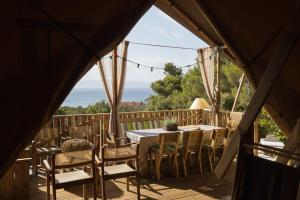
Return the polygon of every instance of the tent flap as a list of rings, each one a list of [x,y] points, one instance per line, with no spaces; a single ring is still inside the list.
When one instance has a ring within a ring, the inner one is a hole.
[[[0,10],[3,15],[0,20],[4,29],[0,32],[1,52],[0,85],[2,109],[0,159],[0,177],[16,158],[18,154],[31,140],[41,127],[43,123],[47,121],[60,105],[76,83],[96,62],[100,58],[110,51],[121,42],[143,14],[153,5],[153,0],[105,1],[56,1],[19,1],[15,0],[3,3]]]

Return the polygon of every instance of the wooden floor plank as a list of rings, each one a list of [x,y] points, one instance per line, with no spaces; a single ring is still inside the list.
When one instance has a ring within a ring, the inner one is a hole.
[[[165,200],[176,199],[180,200],[199,199],[207,200],[224,199],[230,199],[231,195],[234,171],[234,164],[226,177],[221,181],[216,178],[212,173],[205,173],[202,175],[197,172],[192,172],[186,177],[175,178],[170,176],[161,178],[163,179],[158,182],[151,179],[142,179],[141,190],[141,199],[160,199]],[[132,200],[136,199],[136,187],[130,184],[130,191],[126,192],[126,183],[125,179],[118,179],[115,181],[108,181],[106,185],[107,199],[123,199]],[[32,177],[31,182],[31,199],[35,200],[46,199],[46,190],[45,179],[42,175],[38,177]],[[63,190],[64,189],[57,190],[57,199],[76,200],[82,200],[82,185],[77,187],[70,188]],[[87,190],[88,197],[92,200],[92,187],[88,185]],[[98,194],[98,199],[101,199],[101,193]]]

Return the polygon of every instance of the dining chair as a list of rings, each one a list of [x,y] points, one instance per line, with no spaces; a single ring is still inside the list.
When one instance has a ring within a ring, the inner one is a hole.
[[[223,154],[224,148],[227,148],[228,142],[228,130],[227,128],[223,128],[221,129],[217,129],[213,130],[215,131],[215,138],[214,143],[215,141],[213,152],[213,161],[215,161],[216,153],[218,150],[222,152]]]
[[[110,147],[115,147],[115,148],[130,146],[130,142],[128,138],[126,137],[117,137],[115,133],[109,133],[108,130],[103,130],[103,133],[99,136],[102,137],[103,144],[105,144],[109,146]]]
[[[127,191],[129,191],[129,177],[135,177],[136,179],[137,195],[137,199],[140,199],[140,191],[139,168],[139,144],[131,144],[125,152],[123,148],[111,148],[106,145],[102,145],[100,152],[100,159],[96,160],[99,166],[98,169],[101,182],[102,199],[106,199],[105,181],[113,179],[123,178],[126,177],[126,181]],[[106,165],[112,162],[115,164],[113,165]],[[134,161],[134,165],[129,161]],[[131,151],[127,150],[131,147]]]
[[[153,158],[155,162],[155,172],[157,180],[160,180],[161,176],[160,169],[162,158],[166,157],[170,159],[173,159],[173,170],[175,171],[176,177],[179,177],[178,165],[177,156],[178,158],[179,148],[180,132],[177,132],[173,133],[163,133],[159,134],[158,140],[158,144],[153,145],[150,149],[150,169],[152,174],[153,168]]]
[[[93,131],[93,127],[91,125],[85,124],[80,124],[82,125],[70,126],[68,128],[68,135],[65,139],[65,140],[73,138],[81,139],[85,139],[93,143],[94,143],[94,140],[93,135],[94,137]]]
[[[203,131],[199,130],[194,130],[184,134],[184,143],[180,151],[182,163],[184,174],[184,176],[187,176],[187,168],[189,168],[189,165],[192,153],[193,154],[195,154],[195,164],[198,159],[199,167],[199,169],[202,175],[202,167],[201,162],[200,149],[202,141],[203,135]]]
[[[57,128],[42,128],[35,137],[31,145],[32,153],[33,171],[37,176],[38,172],[38,168],[43,165],[41,165],[41,159],[45,159],[44,158],[49,156],[53,153],[56,153],[61,152],[61,148],[59,146],[60,142],[60,138],[61,136]],[[38,165],[38,162],[40,162],[40,165]]]
[[[209,165],[210,171],[213,172],[213,160],[212,160],[214,153],[215,138],[215,134],[214,130],[207,130],[203,131],[203,136],[201,145],[199,154],[200,158],[200,163],[199,163],[202,167],[202,153],[203,151],[207,152],[207,154]]]
[[[83,193],[84,199],[86,196],[86,191],[85,184],[93,184],[93,198],[97,199],[96,173],[95,156],[95,150],[94,148],[90,150],[71,152],[53,154],[51,158],[51,166],[47,160],[43,161],[46,168],[47,186],[47,200],[51,199],[50,198],[50,182],[52,185],[53,195],[53,199],[56,200],[56,190],[62,188],[69,187],[77,185],[83,185]],[[71,168],[81,168],[78,170],[59,173],[55,173],[59,170],[60,171],[64,169],[68,169]],[[90,166],[90,173],[85,170],[87,166]]]

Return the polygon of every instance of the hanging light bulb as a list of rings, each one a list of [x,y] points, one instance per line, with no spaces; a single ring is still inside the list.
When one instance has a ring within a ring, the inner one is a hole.
[[[140,66],[140,64],[137,64],[137,68],[141,67]]]

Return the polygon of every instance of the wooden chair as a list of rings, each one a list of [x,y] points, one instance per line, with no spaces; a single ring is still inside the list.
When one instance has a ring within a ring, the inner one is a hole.
[[[102,137],[103,135],[103,144],[105,144],[109,146],[109,147],[113,147],[117,148],[121,147],[125,147],[130,145],[129,139],[126,137],[116,137],[116,134],[114,133],[108,133],[108,130],[103,130]]]
[[[159,138],[158,143],[157,145],[153,145],[150,149],[150,167],[151,173],[153,170],[153,158],[155,161],[155,171],[156,177],[159,181],[161,177],[160,169],[161,163],[163,157],[167,157],[169,158],[169,162],[170,164],[170,159],[173,159],[173,168],[175,171],[176,177],[179,177],[178,164],[177,158],[179,151],[178,153],[179,145],[180,135],[179,131],[174,133],[165,133],[159,134]]]
[[[106,199],[105,182],[107,180],[115,179],[119,178],[126,177],[127,191],[129,191],[129,177],[136,176],[137,195],[137,199],[140,199],[140,191],[139,168],[139,144],[131,144],[132,152],[126,151],[122,148],[109,148],[106,144],[101,147],[100,159],[98,162],[100,166],[98,168],[101,181],[102,199]],[[135,161],[135,167],[129,164],[130,159]],[[106,163],[114,161],[114,165],[107,166]],[[118,163],[125,161],[127,163],[118,164]]]
[[[69,138],[72,138],[85,139],[93,143],[95,142],[94,139],[93,127],[91,125],[85,124],[80,124],[82,125],[70,126],[68,128],[68,134]]]
[[[198,160],[200,172],[202,173],[201,157],[199,153],[200,151],[203,135],[203,131],[199,130],[195,130],[188,133],[184,134],[184,144],[180,151],[182,162],[184,174],[185,177],[187,174],[187,168],[189,168],[189,163],[191,156],[191,154],[195,154],[195,164],[197,159]]]
[[[203,131],[203,137],[200,149],[199,155],[201,159],[200,160],[200,165],[202,165],[202,152],[205,151],[207,152],[208,159],[209,163],[210,171],[213,172],[213,161],[212,159],[214,154],[215,136],[215,132],[212,130],[208,130],[210,131]]]
[[[224,148],[226,148],[228,143],[227,138],[228,133],[228,129],[224,128],[225,129],[216,129],[213,131],[205,131],[203,136],[203,140],[201,149],[205,149],[207,151],[208,155],[209,163],[211,172],[213,172],[213,165],[215,162],[216,152],[217,150],[221,150],[223,153]]]
[[[85,188],[85,184],[91,183],[93,186],[93,192],[94,194],[92,198],[97,199],[96,173],[95,156],[95,149],[93,148],[92,150],[88,150],[82,151],[53,154],[51,160],[51,167],[47,160],[43,161],[46,168],[47,186],[47,200],[51,199],[50,198],[50,182],[52,183],[53,197],[54,200],[56,199],[56,190],[61,188],[74,186],[77,185],[83,185],[83,196],[86,196]],[[76,168],[81,167],[84,169],[80,170],[72,171],[56,174],[56,170],[60,170],[70,168]],[[89,164],[91,171],[90,174],[84,170]]]
[[[39,159],[41,164],[41,159],[51,155],[52,153],[56,153],[61,152],[61,148],[59,147],[61,135],[60,134],[56,128],[42,128],[38,133],[32,142],[31,148],[32,148],[33,171],[37,176],[38,172],[38,168],[42,165],[38,165],[38,161]]]
[[[226,128],[222,129],[216,129],[215,132],[215,142],[214,146],[213,159],[215,159],[215,154],[218,149],[223,150],[227,147],[228,143],[228,129]]]

